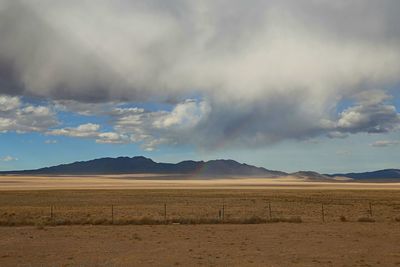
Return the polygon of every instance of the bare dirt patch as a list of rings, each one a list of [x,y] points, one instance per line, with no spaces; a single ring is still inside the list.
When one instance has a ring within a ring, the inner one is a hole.
[[[182,190],[45,190],[3,191],[0,195],[0,222],[15,222],[12,227],[6,226],[0,227],[0,266],[290,266],[400,266],[400,224],[398,219],[400,214],[400,195],[397,190],[232,190]],[[153,225],[146,220],[140,225],[126,225],[121,222],[140,219],[159,220],[161,225]],[[76,222],[71,225],[50,226],[42,223],[44,219],[53,221]],[[107,220],[111,224],[112,215],[114,220],[114,225],[96,225],[95,220]],[[30,220],[33,226],[20,226]],[[165,226],[165,206],[167,205],[167,223]],[[198,224],[200,219],[211,224]],[[187,221],[195,224],[175,224]],[[228,221],[238,220],[233,225]],[[223,220],[219,217],[224,210]]]
[[[244,225],[194,225],[142,226],[67,226],[38,229],[31,227],[0,227],[0,266],[7,266],[203,266],[395,266],[400,265],[400,248],[398,242],[400,238],[399,226],[388,223],[363,224],[359,223],[332,223],[328,224],[314,223],[293,224],[282,223],[278,224]]]

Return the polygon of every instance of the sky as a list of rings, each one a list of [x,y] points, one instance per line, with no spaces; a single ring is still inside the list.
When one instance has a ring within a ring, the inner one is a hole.
[[[133,156],[142,155],[161,162],[176,162],[187,160],[231,159],[271,169],[286,171],[311,170],[327,173],[362,171],[400,167],[400,31],[400,2],[396,0],[334,0],[248,0],[213,0],[195,1],[173,0],[77,0],[65,1],[39,0],[0,0],[0,170],[28,169],[102,157]]]

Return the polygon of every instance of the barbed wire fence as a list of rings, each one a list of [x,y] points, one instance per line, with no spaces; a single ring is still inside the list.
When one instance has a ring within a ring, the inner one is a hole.
[[[302,222],[319,223],[344,222],[373,222],[400,221],[400,202],[374,201],[364,200],[360,201],[330,200],[325,202],[301,201],[290,200],[284,201],[279,201],[268,199],[239,199],[228,200],[224,198],[214,200],[210,202],[194,203],[187,201],[161,202],[140,204],[134,205],[130,204],[90,205],[60,205],[53,204],[46,206],[0,206],[0,226],[34,225],[38,224],[57,225],[92,224],[96,225],[141,224],[203,224],[242,223]]]

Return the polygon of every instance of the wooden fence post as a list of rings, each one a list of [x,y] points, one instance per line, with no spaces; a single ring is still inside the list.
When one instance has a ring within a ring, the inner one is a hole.
[[[373,203],[369,202],[369,211],[371,218],[373,216],[372,209],[372,204]]]
[[[225,216],[224,217],[225,211],[225,204],[223,204],[222,209],[222,220],[224,220]]]
[[[272,219],[272,213],[271,206],[271,202],[269,202],[269,219]]]
[[[325,215],[324,208],[324,204],[322,204],[322,208],[321,213],[322,211],[322,222],[325,222]]]
[[[53,205],[51,205],[50,214],[51,219],[53,219]]]
[[[114,205],[111,205],[111,221],[113,225],[114,223]]]
[[[166,223],[167,219],[167,205],[168,204],[164,203],[164,220]]]

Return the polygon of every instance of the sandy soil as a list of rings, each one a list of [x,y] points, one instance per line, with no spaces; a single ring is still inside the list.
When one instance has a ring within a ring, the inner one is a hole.
[[[121,220],[146,217],[160,219],[164,218],[164,204],[167,204],[168,219],[193,218],[218,218],[218,213],[224,204],[226,218],[247,218],[254,216],[268,219],[292,216],[301,216],[303,223],[274,223],[251,225],[240,224],[188,225],[134,225],[116,226],[88,225],[44,226],[40,224],[34,226],[0,226],[0,266],[114,266],[314,266],[400,266],[400,195],[398,190],[375,190],[289,189],[285,188],[273,189],[165,189],[88,190],[26,190],[14,191],[8,190],[0,192],[0,221],[10,221],[20,225],[23,221],[49,218],[52,205],[54,220],[111,218],[111,203],[113,206],[113,215],[116,221]],[[375,222],[358,222],[358,218],[372,218]],[[341,222],[340,216],[345,216],[348,222]],[[324,222],[322,222],[322,203],[324,207]],[[268,208],[271,203],[271,214]]]
[[[165,175],[137,174],[139,175],[113,175],[89,176],[0,176],[0,190],[30,190],[53,189],[179,189],[183,188],[206,189],[214,188],[225,189],[272,189],[270,188],[299,189],[310,188],[317,189],[400,189],[400,183],[365,183],[338,181],[328,182],[309,182],[296,177],[291,176],[275,178],[254,178],[232,177],[213,179],[201,179],[190,177],[179,177],[182,179],[174,179],[174,177]]]
[[[400,234],[399,225],[376,223],[342,223],[320,224],[311,223],[295,224],[286,224],[251,225],[203,225],[135,226],[84,226],[50,227],[40,230],[32,227],[8,228],[0,228],[0,266],[165,266],[400,266]]]

